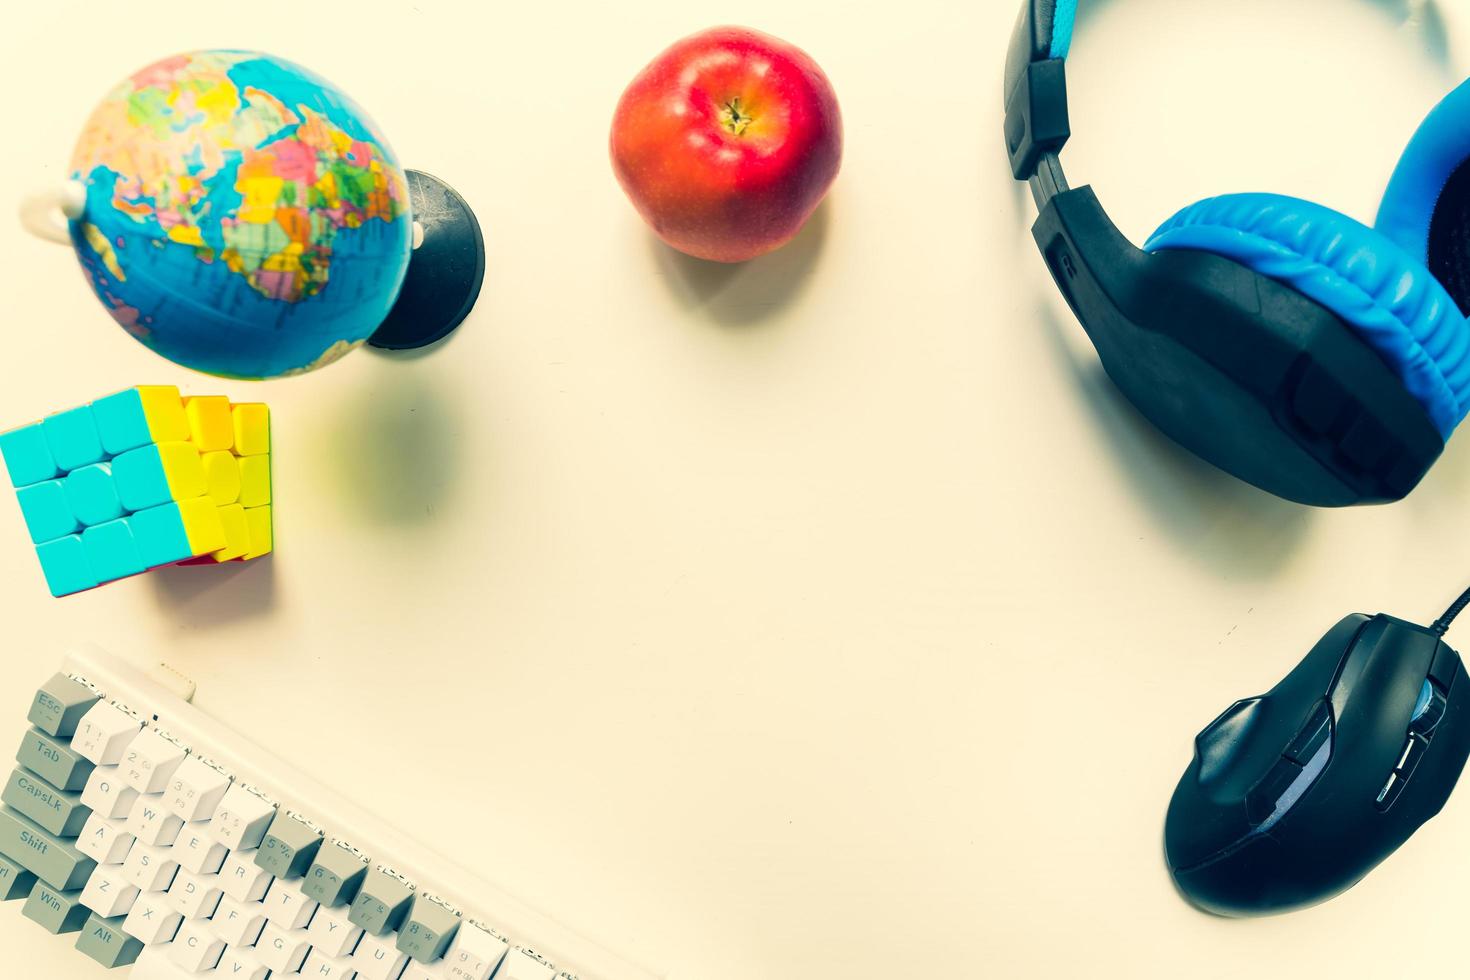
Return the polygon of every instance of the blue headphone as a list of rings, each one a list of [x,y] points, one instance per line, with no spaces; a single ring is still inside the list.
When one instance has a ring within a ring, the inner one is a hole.
[[[1154,425],[1201,457],[1255,486],[1300,503],[1334,506],[1401,499],[1418,484],[1470,407],[1470,113],[1470,82],[1453,91],[1424,121],[1394,172],[1373,228],[1320,204],[1276,194],[1230,194],[1201,201],[1172,216],[1139,250],[1117,231],[1090,188],[1069,188],[1058,157],[1070,134],[1064,72],[1079,0],[1027,0],[1012,38],[1005,74],[1006,142],[1015,178],[1029,181],[1040,212],[1033,233],[1059,287],[1096,346],[1110,377]]]

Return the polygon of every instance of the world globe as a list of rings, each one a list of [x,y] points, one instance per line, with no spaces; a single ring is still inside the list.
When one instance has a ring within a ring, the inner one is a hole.
[[[282,59],[256,52],[211,50],[175,55],[144,68],[114,88],[90,116],[71,159],[72,178],[86,187],[83,214],[69,223],[72,244],[95,293],[121,327],[158,354],[192,369],[229,378],[262,379],[303,373],[333,362],[366,341],[386,318],[403,283],[412,248],[413,222],[405,173],[373,123],[353,101],[321,77]]]

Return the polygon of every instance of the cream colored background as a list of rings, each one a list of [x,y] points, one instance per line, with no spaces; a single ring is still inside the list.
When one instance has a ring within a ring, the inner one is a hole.
[[[1000,64],[1016,6],[1009,0],[483,3],[282,3],[92,6],[58,1],[11,5],[0,33],[4,196],[61,176],[79,125],[105,88],[153,57],[197,46],[260,47],[313,66],[369,107],[405,162],[451,180],[477,208],[489,247],[484,296],[458,337],[430,356],[402,361],[362,352],[312,378],[263,385],[217,382],[170,366],[130,340],[101,312],[67,254],[0,221],[0,419],[10,425],[136,382],[267,399],[275,409],[278,555],[244,570],[170,570],[67,601],[48,599],[13,505],[0,503],[0,586],[6,599],[0,712],[19,738],[26,701],[70,641],[93,640],[136,660],[167,658],[200,681],[199,705],[408,827],[459,846],[466,865],[642,961],[702,980],[1133,976],[1401,976],[1453,963],[1464,918],[1470,803],[1463,795],[1359,888],[1315,911],[1250,923],[1205,917],[1178,900],[1161,863],[1162,814],[1196,731],[1230,700],[1269,687],[1340,614],[1381,609],[1427,621],[1470,577],[1470,441],[1457,442],[1413,498],[1393,508],[1317,513],[1268,498],[1196,462],[1152,432],[1108,386],[1029,242],[1030,197],[1009,179],[1000,144]],[[1394,31],[1384,5],[1336,0],[1088,0],[1071,69],[1075,139],[1065,158],[1074,183],[1093,181],[1122,229],[1138,240],[1177,207],[1216,191],[1268,189],[1307,195],[1369,219],[1396,155],[1423,113],[1470,65],[1470,37],[1437,65],[1422,34]],[[846,113],[846,163],[830,200],[791,247],[742,269],[714,269],[670,254],[648,236],[611,177],[604,146],[612,105],[632,73],[673,38],[728,20],[758,26],[804,46],[831,75]],[[18,903],[0,913],[3,976],[94,976],[80,957],[21,918]],[[1448,12],[1449,41],[1470,31],[1470,17]]]

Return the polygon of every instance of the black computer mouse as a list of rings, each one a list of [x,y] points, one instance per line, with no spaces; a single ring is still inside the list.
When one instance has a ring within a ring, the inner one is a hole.
[[[1334,896],[1356,883],[1443,807],[1470,754],[1470,687],[1458,654],[1442,640],[1442,629],[1422,627],[1384,615],[1354,614],[1335,625],[1282,681],[1262,696],[1236,702],[1197,736],[1193,760],[1174,791],[1166,818],[1165,849],[1169,870],[1184,896],[1207,911],[1233,916],[1272,913],[1310,905]]]

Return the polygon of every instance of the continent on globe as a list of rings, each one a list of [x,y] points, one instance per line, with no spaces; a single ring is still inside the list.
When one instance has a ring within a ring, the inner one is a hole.
[[[73,244],[94,290],[117,322],[141,342],[173,361],[218,376],[259,379],[302,373],[333,362],[366,341],[388,315],[403,283],[412,247],[412,218],[406,174],[366,113],[330,83],[300,67],[261,52],[200,51],[164,59],[134,74],[115,88],[92,113],[72,156],[71,173],[87,190],[83,216],[71,224]]]

